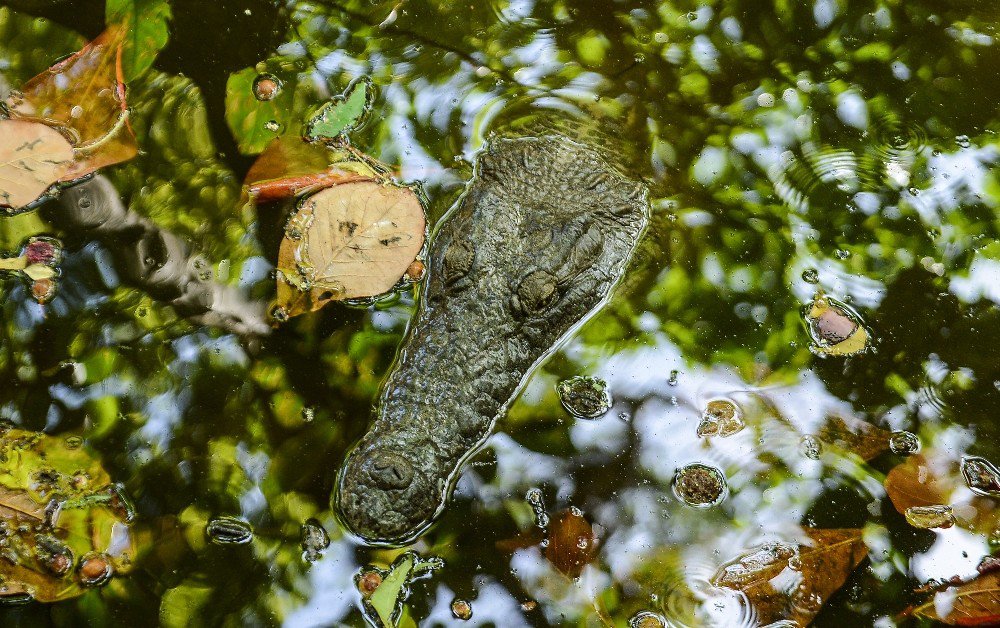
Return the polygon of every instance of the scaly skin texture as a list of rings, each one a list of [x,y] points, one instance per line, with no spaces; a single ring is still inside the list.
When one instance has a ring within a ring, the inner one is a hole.
[[[374,425],[344,462],[333,497],[343,522],[358,536],[372,544],[404,544],[424,532],[444,508],[462,464],[481,447],[532,369],[575,327],[602,304],[622,274],[649,217],[646,187],[614,170],[597,150],[558,135],[493,140],[478,162],[476,175],[458,207],[444,218],[431,246],[426,283],[419,311],[397,361],[382,390]]]

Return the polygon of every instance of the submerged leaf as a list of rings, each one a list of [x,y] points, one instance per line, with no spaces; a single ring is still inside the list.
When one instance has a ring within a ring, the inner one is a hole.
[[[853,453],[865,460],[871,460],[886,450],[889,446],[889,432],[860,419],[854,417],[839,415],[832,415],[827,418],[819,432],[818,436],[824,442]]]
[[[134,136],[129,126],[121,62],[124,31],[120,26],[112,26],[76,54],[58,63],[26,83],[19,92],[13,92],[6,102],[11,118],[42,123],[61,130],[72,140],[76,163],[58,180],[67,181],[78,179],[103,167],[131,159],[139,152]]]
[[[909,509],[916,507],[923,508],[947,504],[948,497],[954,487],[949,481],[938,478],[933,471],[928,459],[922,455],[914,455],[895,467],[887,474],[884,484],[887,494],[898,512],[905,515]]]
[[[579,510],[570,508],[552,516],[548,529],[547,544],[544,550],[545,557],[562,573],[572,578],[579,576],[585,566],[594,560],[597,554],[598,544],[594,530],[590,523]]]
[[[752,551],[721,567],[712,580],[713,585],[743,592],[756,611],[761,626],[785,619],[806,626],[820,610],[825,601],[842,586],[848,577],[867,555],[867,547],[862,541],[860,529],[807,529],[808,543],[771,543]]]
[[[956,626],[990,626],[1000,624],[1000,572],[994,571],[984,574],[969,582],[937,592],[926,602],[913,609],[913,614],[917,617]]]
[[[45,125],[34,122],[0,119],[0,207],[16,209],[24,207],[35,201],[51,186],[67,174],[73,166],[73,149],[69,142],[57,131]]]
[[[138,77],[151,67],[160,51],[166,46],[169,37],[168,22],[171,16],[171,9],[167,0],[107,0],[105,10],[107,23],[120,25],[127,30],[123,44],[122,66],[126,80],[132,80]]]
[[[134,555],[128,524],[132,516],[131,507],[91,453],[80,445],[78,440],[60,438],[9,428],[0,438],[0,536],[3,540],[3,558],[0,562],[0,577],[4,586],[2,596],[28,595],[41,602],[54,602],[82,595],[86,587],[99,586],[116,573],[128,571]]]
[[[374,97],[374,88],[367,76],[352,82],[343,95],[337,97],[323,107],[308,123],[306,134],[310,139],[323,140],[335,140],[342,137],[361,126],[371,108]]]
[[[426,221],[423,205],[415,192],[408,187],[366,181],[333,186],[305,199],[289,221],[279,252],[277,305],[289,316],[315,310],[332,301],[373,297],[387,293],[397,285],[424,245]]]

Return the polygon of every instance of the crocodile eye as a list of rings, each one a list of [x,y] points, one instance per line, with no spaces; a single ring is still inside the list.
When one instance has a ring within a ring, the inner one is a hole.
[[[461,241],[456,241],[449,245],[444,254],[444,279],[447,284],[451,284],[468,274],[472,267],[475,260],[475,252],[471,245],[467,242]]]
[[[558,297],[558,289],[556,277],[548,271],[538,270],[530,273],[524,277],[518,287],[516,296],[518,309],[528,314],[540,312],[552,304]]]
[[[365,464],[365,470],[375,485],[384,490],[403,489],[411,484],[414,474],[413,467],[402,455],[387,451],[375,451],[371,455]]]

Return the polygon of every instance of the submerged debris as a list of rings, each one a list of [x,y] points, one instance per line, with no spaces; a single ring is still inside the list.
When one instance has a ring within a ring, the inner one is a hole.
[[[443,567],[445,563],[438,557],[424,558],[415,552],[409,551],[399,556],[387,570],[370,568],[358,573],[355,577],[355,583],[362,595],[363,608],[367,617],[373,624],[382,628],[395,628],[398,619],[402,612],[403,605],[409,593],[409,587],[414,580],[430,576],[434,571]]]
[[[245,521],[234,517],[226,516],[222,516],[211,519],[206,525],[206,534],[211,542],[220,545],[243,545],[252,541],[254,532],[251,525]]]
[[[803,313],[812,341],[810,348],[817,356],[846,356],[859,354],[868,350],[870,345],[870,335],[862,323],[860,316],[845,304],[827,296],[820,296],[804,309]]]
[[[913,527],[922,529],[939,528],[945,529],[953,526],[956,522],[952,507],[945,505],[933,505],[931,506],[914,506],[907,508],[904,514],[906,521]]]
[[[451,605],[451,611],[454,617],[461,620],[466,621],[470,620],[473,615],[473,610],[470,602],[463,599],[455,599]]]
[[[301,525],[300,533],[301,545],[303,552],[303,559],[309,562],[313,562],[319,559],[325,550],[329,547],[331,540],[329,535],[320,522],[316,518],[311,518]]]
[[[800,440],[800,452],[806,457],[813,460],[818,460],[821,458],[823,449],[823,443],[819,438],[813,435],[805,435]]]
[[[909,455],[919,452],[920,448],[920,440],[916,435],[908,431],[896,431],[891,434],[889,440],[890,449],[894,453],[900,455]]]
[[[612,407],[612,399],[605,381],[595,377],[577,376],[560,382],[557,386],[557,391],[561,404],[572,415],[577,418],[593,419],[602,416]]]
[[[680,468],[675,475],[672,486],[674,494],[679,500],[691,506],[702,508],[712,507],[722,502],[728,494],[728,485],[722,472],[717,468],[699,463],[693,463]]]
[[[987,459],[977,456],[964,456],[961,461],[961,471],[966,483],[971,490],[978,495],[994,497],[1000,497],[1000,471]]]
[[[742,417],[742,412],[737,404],[727,399],[717,399],[708,402],[696,431],[699,437],[712,436],[716,435],[724,437],[735,434],[744,429],[746,425]]]

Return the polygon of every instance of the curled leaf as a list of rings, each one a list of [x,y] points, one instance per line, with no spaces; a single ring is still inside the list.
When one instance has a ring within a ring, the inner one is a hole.
[[[322,145],[304,142],[300,137],[284,136],[271,141],[246,175],[245,188],[250,198],[260,204],[288,199],[339,184],[378,179],[378,174],[361,162],[351,160],[349,154],[343,151],[335,152]]]
[[[279,251],[277,304],[289,316],[315,310],[332,301],[374,297],[391,291],[398,283],[424,245],[426,221],[423,205],[414,190],[407,187],[367,181],[332,186],[305,199],[298,210],[290,219]]]

